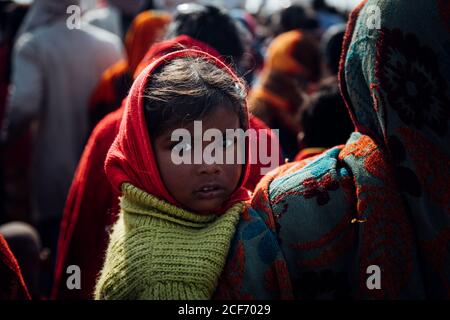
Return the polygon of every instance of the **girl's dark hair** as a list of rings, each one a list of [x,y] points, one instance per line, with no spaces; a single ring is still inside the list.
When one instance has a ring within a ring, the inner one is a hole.
[[[157,68],[149,80],[144,94],[144,113],[150,136],[154,139],[166,130],[176,127],[181,127],[195,120],[199,120],[206,116],[219,106],[229,107],[238,115],[242,129],[247,129],[247,115],[245,107],[246,89],[242,83],[235,80],[231,74],[205,59],[193,57],[182,57],[170,61]]]

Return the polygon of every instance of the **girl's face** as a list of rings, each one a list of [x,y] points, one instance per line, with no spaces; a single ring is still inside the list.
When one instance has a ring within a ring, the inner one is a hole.
[[[225,140],[226,129],[240,129],[239,116],[231,109],[220,105],[202,120],[202,133],[194,132],[194,124],[192,123],[184,127],[190,132],[191,139],[190,144],[180,145],[180,141],[171,141],[172,132],[179,128],[173,128],[166,130],[153,141],[153,146],[162,179],[169,192],[181,205],[198,213],[207,214],[220,208],[229,198],[237,186],[241,177],[243,165],[237,163],[236,157],[232,164],[206,164],[202,158],[201,164],[194,164],[192,155],[190,164],[175,164],[172,158],[172,149],[182,147],[181,152],[187,152],[193,155],[194,151],[194,143],[199,143],[203,150],[211,141],[202,142],[202,135],[208,129],[217,129],[221,131],[224,137],[222,146],[224,154],[234,149],[235,156],[241,147],[236,140]],[[180,154],[180,150],[176,150],[176,154]]]

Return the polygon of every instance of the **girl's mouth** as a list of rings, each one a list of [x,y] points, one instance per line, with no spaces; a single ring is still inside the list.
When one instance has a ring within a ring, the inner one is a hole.
[[[223,196],[223,195],[225,191],[220,185],[216,184],[205,184],[194,192],[197,198],[201,200],[207,200],[224,197]]]

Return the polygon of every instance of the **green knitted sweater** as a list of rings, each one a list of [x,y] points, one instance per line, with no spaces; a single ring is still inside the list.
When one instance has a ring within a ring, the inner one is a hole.
[[[230,244],[241,212],[244,208],[245,203],[238,203],[221,216],[194,214],[167,203],[129,184],[124,184],[122,188],[121,211],[118,221],[114,225],[106,255],[106,259],[95,289],[95,299],[163,299],[176,300],[211,299],[226,260]]]

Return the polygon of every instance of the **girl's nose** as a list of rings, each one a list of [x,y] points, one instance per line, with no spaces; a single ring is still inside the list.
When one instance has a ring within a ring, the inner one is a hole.
[[[199,165],[199,171],[197,171],[201,174],[206,174],[210,175],[215,174],[219,174],[221,171],[220,165],[216,164],[204,164],[206,163]]]

